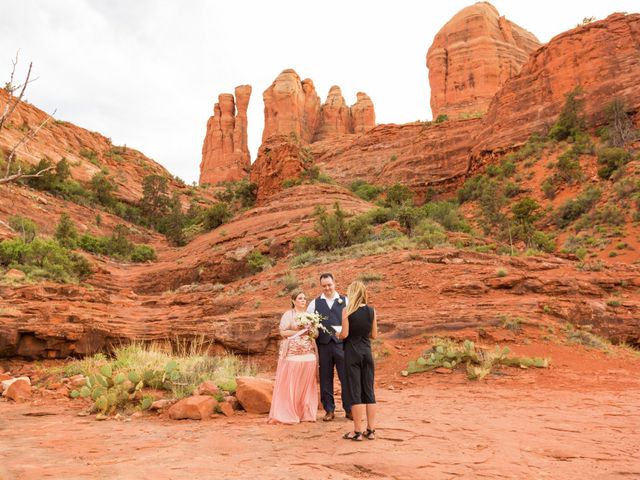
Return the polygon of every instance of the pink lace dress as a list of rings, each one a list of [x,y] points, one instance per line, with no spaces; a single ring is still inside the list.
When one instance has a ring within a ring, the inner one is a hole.
[[[315,340],[306,333],[299,332],[291,337],[283,339],[281,344],[271,407],[269,415],[269,423],[279,423],[292,424],[304,421],[316,421],[318,406],[318,390],[316,373],[317,369],[317,357]],[[280,324],[280,331],[299,329],[296,319],[296,314],[294,310],[290,310],[283,314]]]

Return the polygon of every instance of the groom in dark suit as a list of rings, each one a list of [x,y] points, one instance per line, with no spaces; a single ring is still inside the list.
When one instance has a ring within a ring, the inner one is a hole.
[[[342,343],[335,335],[335,331],[331,326],[340,326],[342,322],[342,311],[347,305],[348,299],[338,294],[335,289],[335,281],[332,273],[323,273],[320,277],[320,282],[323,292],[320,296],[310,302],[306,311],[313,313],[319,313],[323,318],[322,323],[331,333],[320,331],[316,341],[318,348],[320,376],[321,402],[326,413],[322,420],[331,421],[335,416],[335,408],[333,383],[334,377],[334,366],[338,373],[342,392],[341,397],[343,406],[347,418],[352,419],[351,406],[346,399],[346,394],[344,386],[345,376],[344,355]]]

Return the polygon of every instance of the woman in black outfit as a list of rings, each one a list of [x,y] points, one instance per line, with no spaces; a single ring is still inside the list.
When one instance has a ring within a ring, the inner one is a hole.
[[[361,282],[357,281],[350,284],[347,291],[348,307],[343,310],[342,323],[342,329],[338,337],[343,340],[346,380],[343,386],[352,405],[352,411],[355,431],[346,433],[343,438],[360,442],[364,437],[371,440],[375,440],[375,420],[374,363],[370,340],[377,337],[377,323],[374,309],[367,304],[367,293],[365,285]],[[367,428],[363,433],[364,413],[366,412]]]

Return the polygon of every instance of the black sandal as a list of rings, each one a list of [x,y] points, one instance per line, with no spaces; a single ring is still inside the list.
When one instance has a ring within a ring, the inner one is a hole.
[[[362,441],[363,439],[363,433],[361,432],[354,431],[352,432],[348,432],[344,434],[342,438],[348,440],[358,441]]]
[[[370,440],[375,440],[375,429],[372,430],[372,429],[367,428],[363,435],[365,437]]]

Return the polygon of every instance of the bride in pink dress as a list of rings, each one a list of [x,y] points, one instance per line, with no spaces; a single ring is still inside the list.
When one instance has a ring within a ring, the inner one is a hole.
[[[318,407],[317,368],[317,354],[315,338],[317,334],[299,326],[297,320],[297,314],[306,312],[307,301],[304,292],[297,291],[291,295],[291,304],[292,308],[283,314],[280,323],[280,333],[283,338],[281,345],[272,400],[268,422],[273,423],[294,424],[303,421],[316,421]]]

